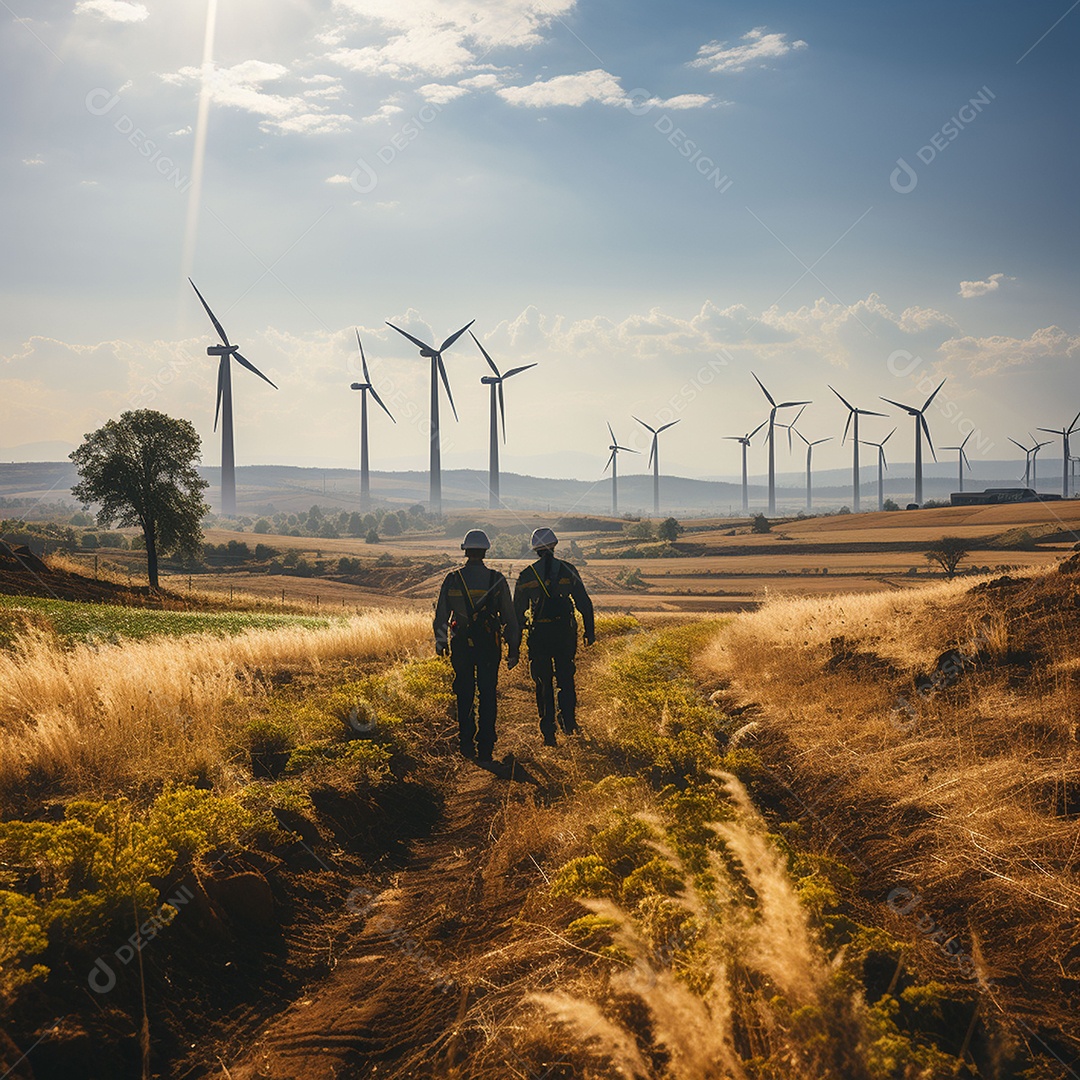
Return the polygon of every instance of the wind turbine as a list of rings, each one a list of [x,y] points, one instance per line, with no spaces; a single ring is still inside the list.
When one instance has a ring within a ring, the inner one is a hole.
[[[217,400],[214,427],[216,431],[223,404],[221,466],[221,511],[223,516],[232,517],[236,516],[236,498],[231,369],[230,358],[235,358],[239,364],[253,372],[277,390],[276,385],[237,351],[239,347],[230,343],[224,330],[193,281],[188,278],[217,332],[222,344],[207,348],[207,355],[219,357],[217,387]]]
[[[878,493],[879,511],[884,511],[884,493],[883,472],[887,467],[887,462],[884,449],[884,445],[896,430],[895,426],[889,433],[880,443],[875,443],[867,440],[863,440],[865,444],[877,447],[878,451]]]
[[[1029,432],[1029,437],[1033,443],[1033,447],[1026,447],[1013,438],[1008,440],[1025,452],[1025,471],[1024,478],[1025,486],[1037,492],[1037,454],[1044,446],[1049,445],[1049,441],[1036,442]]]
[[[914,500],[917,505],[922,505],[923,482],[922,471],[922,434],[925,432],[928,445],[936,463],[936,458],[928,425],[925,416],[925,412],[943,385],[946,380],[944,379],[926,400],[921,409],[907,405],[882,397],[881,399],[905,411],[914,418],[915,428],[915,485]]]
[[[604,471],[610,466],[612,471],[612,516],[618,516],[617,473],[617,454],[621,451],[638,452],[630,448],[624,447],[618,444],[610,424],[608,422],[609,433],[613,441],[609,447],[611,453]]]
[[[846,440],[849,429],[853,427],[853,503],[852,510],[856,513],[860,512],[860,493],[859,436],[859,415],[882,416],[886,414],[857,408],[852,405],[830,385],[832,391],[847,408],[849,412],[842,439],[842,444]]]
[[[670,422],[658,428],[654,428],[637,417],[632,417],[653,434],[648,465],[653,468],[654,516],[659,517],[659,475],[658,452],[658,434],[680,422],[678,419]]]
[[[439,420],[439,397],[438,386],[440,377],[444,386],[456,421],[457,415],[443,361],[442,355],[476,320],[472,321],[449,337],[436,349],[391,323],[386,323],[420,348],[420,356],[431,359],[430,398],[429,501],[431,514],[441,515],[441,462]]]
[[[971,467],[964,448],[974,431],[970,431],[959,446],[943,446],[942,450],[954,450],[958,452],[959,486],[959,491],[963,493],[963,472],[965,463],[970,471]]]
[[[748,512],[748,484],[747,461],[747,450],[753,437],[763,428],[768,421],[763,421],[758,427],[742,436],[727,436],[724,440],[736,441],[740,443],[742,448],[742,509],[744,513]]]
[[[537,365],[535,363],[518,367],[501,374],[490,356],[476,337],[470,330],[470,335],[477,345],[495,376],[482,376],[481,383],[490,386],[490,438],[489,461],[489,508],[496,508],[500,505],[499,492],[499,467],[498,420],[501,416],[503,440],[506,441],[505,420],[505,405],[502,381]]]
[[[1069,471],[1070,446],[1069,441],[1070,437],[1075,431],[1080,420],[1079,412],[1068,428],[1056,429],[1038,428],[1037,430],[1062,436],[1063,444],[1063,470],[1062,497],[1066,499],[1069,497],[1069,485],[1068,481]]]
[[[775,413],[782,408],[809,404],[809,401],[796,401],[776,403],[772,396],[753,371],[753,376],[762,390],[770,404],[771,408],[768,420],[768,432],[767,437],[769,445],[768,474],[768,508],[767,512],[769,516],[775,516],[775,472],[774,433]]]
[[[805,443],[807,448],[806,459],[806,508],[809,512],[812,508],[811,464],[812,458],[812,451],[815,446],[827,441],[831,441],[832,437],[828,437],[812,441],[806,439],[804,435],[795,428],[795,433]]]
[[[370,501],[369,474],[367,396],[369,391],[377,403],[396,425],[395,419],[372,385],[358,330],[356,334],[365,382],[355,382],[350,385],[352,390],[361,392],[360,466],[360,487],[361,509],[368,509]]]

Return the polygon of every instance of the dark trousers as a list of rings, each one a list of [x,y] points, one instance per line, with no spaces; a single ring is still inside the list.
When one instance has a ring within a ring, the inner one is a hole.
[[[572,732],[576,727],[575,657],[577,648],[577,622],[566,627],[542,624],[531,629],[528,641],[530,672],[534,681],[541,733],[546,737],[555,733],[557,700],[559,723],[564,732]],[[555,682],[559,686],[556,698]]]
[[[480,753],[490,753],[496,741],[497,682],[501,653],[500,643],[495,639],[476,639],[476,644],[470,644],[464,637],[451,640],[450,656],[454,672],[453,691],[456,697],[460,744],[463,750],[471,750],[475,742]],[[476,723],[475,699],[479,697],[479,724]]]

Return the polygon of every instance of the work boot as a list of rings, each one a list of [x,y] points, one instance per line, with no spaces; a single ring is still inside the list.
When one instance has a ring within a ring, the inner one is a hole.
[[[543,743],[545,746],[554,747],[558,745],[554,732],[547,734],[545,734]]]
[[[579,728],[575,721],[571,721],[568,723],[562,723],[561,726],[565,735],[575,735],[579,733]]]

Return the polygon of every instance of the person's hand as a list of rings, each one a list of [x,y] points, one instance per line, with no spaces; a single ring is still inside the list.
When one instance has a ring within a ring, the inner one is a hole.
[[[446,656],[449,652],[449,648],[448,644],[436,644],[436,653],[438,657]]]
[[[592,646],[595,641],[595,631],[593,634],[584,634],[584,642],[586,646]]]
[[[506,661],[508,670],[512,670],[518,663],[520,658],[517,652],[508,653]]]

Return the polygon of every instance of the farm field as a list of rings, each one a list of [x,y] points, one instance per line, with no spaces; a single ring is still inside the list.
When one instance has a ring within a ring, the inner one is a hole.
[[[0,1040],[0,1061],[13,1077],[136,1080],[143,1037],[150,1075],[254,1080],[261,1076],[493,1077],[560,1066],[559,1076],[617,1076],[611,1062],[630,1061],[644,1080],[703,1076],[704,1061],[732,1076],[1031,1078],[1080,1063],[1079,1003],[1069,978],[1068,909],[1080,891],[1071,862],[1080,779],[1072,747],[1078,560],[988,585],[962,579],[914,588],[769,599],[759,610],[724,616],[675,610],[599,616],[597,646],[579,651],[582,737],[541,747],[527,667],[503,674],[496,762],[483,768],[456,756],[447,661],[432,657],[427,613],[380,609],[346,617],[137,610],[130,634],[0,645],[0,952],[9,1044]],[[133,895],[141,911],[164,913],[143,946],[141,978],[126,952]],[[127,609],[75,604],[122,627]],[[22,605],[57,619],[57,602]],[[173,637],[152,636],[155,616]],[[101,873],[79,872],[87,856]]]

